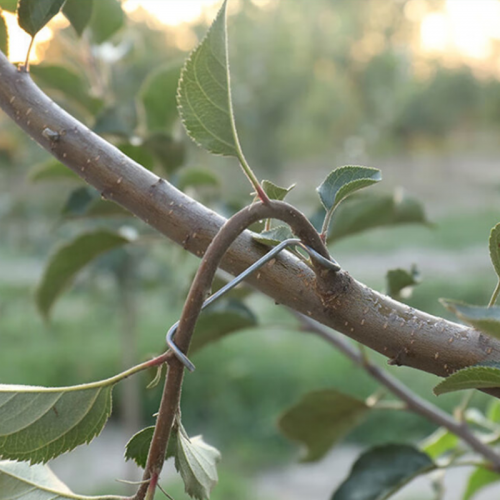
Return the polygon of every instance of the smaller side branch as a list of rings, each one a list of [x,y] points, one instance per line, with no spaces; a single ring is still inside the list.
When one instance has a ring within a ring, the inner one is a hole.
[[[406,404],[407,409],[447,429],[466,443],[475,451],[491,462],[497,471],[500,471],[500,456],[490,447],[478,439],[464,423],[456,420],[436,406],[421,398],[398,380],[366,358],[345,340],[333,332],[307,317],[296,313],[300,320],[304,330],[317,335],[332,345],[364,370]]]
[[[241,233],[249,226],[258,220],[270,218],[282,220],[290,225],[296,236],[322,256],[329,260],[329,254],[317,231],[300,211],[285,202],[268,200],[264,203],[256,203],[238,212],[224,224],[207,249],[192,284],[183,309],[175,337],[176,344],[183,353],[187,354],[193,331],[204,301],[210,290],[214,276],[226,251]],[[142,500],[152,498],[157,486],[159,475],[162,470],[171,429],[179,408],[184,371],[184,365],[172,354],[168,361],[169,367],[154,433],[143,478],[143,482],[133,500]],[[313,261],[317,274],[323,269]]]

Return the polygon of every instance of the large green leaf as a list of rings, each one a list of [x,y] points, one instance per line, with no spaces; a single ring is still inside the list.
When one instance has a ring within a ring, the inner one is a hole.
[[[63,164],[55,159],[52,158],[44,162],[35,165],[29,170],[28,175],[29,180],[33,182],[48,181],[52,182],[56,180],[72,180],[81,182],[81,178],[71,170]]]
[[[321,390],[306,394],[300,402],[285,412],[279,419],[279,429],[290,439],[301,443],[308,449],[303,461],[313,461],[321,459],[339,439],[360,423],[369,410],[368,406],[362,401],[334,390]]]
[[[70,242],[59,248],[51,257],[36,291],[36,301],[40,313],[47,318],[56,299],[71,282],[75,275],[85,266],[97,257],[106,252],[124,245],[130,242],[128,238],[119,234],[105,230],[98,230],[80,235]]]
[[[434,464],[428,455],[409,445],[394,445],[376,446],[360,456],[353,466],[349,476],[332,496],[330,500],[385,500],[400,489],[414,478],[433,469]]]
[[[420,444],[420,448],[434,460],[445,454],[455,450],[460,441],[457,436],[444,428],[439,428]]]
[[[182,69],[178,92],[178,98],[179,112],[185,127],[188,133],[194,141],[212,153],[241,158],[241,151],[234,121],[230,88],[226,22],[226,12],[227,0],[225,0],[217,16],[200,45],[193,51]]]
[[[220,460],[220,452],[215,448],[207,444],[203,439],[201,435],[189,438],[182,425],[171,434],[172,445],[167,453],[167,457],[173,454],[175,461],[175,465],[183,480],[186,492],[192,497],[201,500],[208,500],[212,490],[218,482],[218,477],[216,465]]]
[[[62,10],[63,13],[77,33],[80,38],[91,19],[93,6],[93,0],[66,0]]]
[[[344,199],[360,189],[367,187],[381,180],[381,175],[380,170],[374,168],[357,166],[343,166],[332,171],[317,189],[321,201],[326,211],[326,215],[322,227],[322,233],[327,235],[330,225],[331,218],[335,209]]]
[[[145,80],[139,92],[139,97],[144,113],[145,120],[147,128],[150,132],[161,131],[170,131],[178,116],[176,94],[181,68],[181,64],[175,63],[160,67],[153,71]]]
[[[475,496],[480,490],[489,485],[495,482],[500,481],[500,474],[485,468],[478,467],[474,471],[469,478],[466,490],[463,497],[463,500],[469,500]]]
[[[240,330],[253,327],[257,325],[257,319],[253,312],[241,302],[233,299],[215,303],[202,313],[197,322],[190,348],[191,351],[199,350],[207,344],[212,342],[217,341],[230,334]]]
[[[84,77],[68,67],[58,65],[40,64],[31,67],[31,73],[37,83],[46,90],[49,89],[61,93],[64,97],[93,115],[98,112],[102,105],[102,100],[89,96],[90,86]]]
[[[415,265],[409,271],[399,268],[388,271],[386,275],[386,294],[398,300],[400,300],[403,296],[409,289],[411,295],[412,288],[420,283],[420,275]],[[405,294],[405,298],[408,298],[409,294]]]
[[[460,390],[471,389],[476,389],[500,387],[500,366],[493,366],[477,365],[459,370],[448,377],[434,388],[434,394],[439,395]]]
[[[440,302],[449,310],[462,320],[475,328],[487,334],[500,339],[500,306],[484,307],[471,305],[458,301],[444,299],[440,299]]]
[[[62,388],[48,388],[32,386],[18,386],[0,385],[0,457],[8,459],[27,461],[34,463],[45,462],[90,441],[100,433],[111,413],[111,397],[112,385],[105,381],[101,383]]]
[[[101,44],[110,38],[122,28],[125,22],[125,16],[119,0],[98,0],[93,5],[92,14],[90,22],[90,26],[92,37],[92,41],[96,44]]]
[[[8,45],[9,41],[6,23],[5,24],[5,20],[1,14],[0,15],[0,51],[1,51],[6,55],[8,55]]]
[[[385,226],[414,223],[429,224],[425,215],[423,205],[417,199],[407,195],[399,189],[392,194],[366,193],[351,196],[337,208],[331,224],[328,241],[333,242],[344,237],[375,228]],[[322,209],[322,213],[315,215],[315,225],[319,230],[325,213]]]
[[[0,461],[0,500],[62,500],[66,499],[77,500],[127,500],[127,498],[119,496],[102,496],[94,497],[76,495],[65,485],[58,479],[47,465],[30,465],[24,462],[4,461]]]
[[[17,11],[19,26],[32,36],[35,36],[60,10],[65,0],[19,0]]]

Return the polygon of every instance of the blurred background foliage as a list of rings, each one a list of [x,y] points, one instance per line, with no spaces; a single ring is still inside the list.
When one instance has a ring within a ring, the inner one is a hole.
[[[236,119],[245,155],[259,176],[282,185],[298,184],[288,199],[312,217],[320,206],[314,189],[332,169],[348,163],[381,168],[385,181],[373,191],[378,196],[406,192],[424,203],[430,225],[390,225],[334,242],[332,254],[354,277],[382,291],[387,269],[417,265],[424,279],[407,302],[430,313],[448,316],[436,298],[444,296],[485,305],[496,281],[488,261],[487,240],[490,228],[498,222],[500,103],[500,2],[496,0],[401,0],[387,3],[380,0],[231,0],[229,26],[232,87]],[[142,222],[126,217],[64,170],[1,114],[0,119],[0,382],[63,386],[109,376],[125,365],[163,350],[165,330],[177,319],[198,260],[156,235]],[[137,161],[226,216],[251,201],[246,184],[230,159],[210,157],[189,141],[175,115],[175,89],[182,61],[203,35],[218,6],[218,2],[160,2],[103,0],[95,3],[91,25],[80,38],[60,15],[39,35],[31,63],[32,77],[55,101]],[[295,456],[294,448],[278,434],[275,424],[278,415],[308,390],[333,386],[366,398],[376,386],[336,352],[324,349],[321,342],[296,332],[296,322],[263,297],[244,293],[244,299],[259,323],[195,354],[198,372],[186,379],[182,413],[190,435],[201,432],[223,451],[225,467],[246,478],[270,464],[285,464]],[[79,275],[73,288],[61,298],[47,324],[37,313],[32,293],[55,246],[95,227],[117,229],[125,226],[141,235],[137,244],[104,257]],[[355,442],[382,442],[402,436],[409,440],[423,437],[431,425],[413,416],[379,412],[349,438]],[[128,420],[131,427],[151,421],[160,393],[143,389],[153,374],[141,378]],[[431,399],[432,377],[402,368],[391,370],[421,394]],[[24,42],[13,26],[11,13],[3,11],[10,31],[10,59],[17,62],[25,58]],[[243,490],[229,481],[229,492],[215,492],[215,498],[233,498]],[[123,419],[131,405],[118,404],[115,419]],[[457,397],[447,395],[436,402],[450,409]],[[182,23],[184,9],[193,19]],[[89,493],[100,487],[86,484]]]

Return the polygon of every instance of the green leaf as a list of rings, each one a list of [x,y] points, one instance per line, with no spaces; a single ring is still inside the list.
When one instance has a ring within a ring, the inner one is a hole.
[[[180,171],[178,175],[176,184],[179,190],[185,191],[189,187],[201,187],[205,186],[218,187],[220,184],[219,177],[211,170],[204,168],[188,168]]]
[[[500,222],[491,230],[489,240],[489,246],[490,256],[492,263],[497,275],[500,280]]]
[[[133,136],[136,125],[137,117],[134,109],[128,106],[120,104],[102,109],[96,118],[93,128],[94,132],[100,135],[112,135],[128,139]]]
[[[438,428],[435,432],[425,439],[420,445],[421,449],[434,460],[447,453],[456,449],[459,443],[458,437],[444,428]]]
[[[9,41],[6,23],[4,17],[3,17],[0,12],[0,51],[1,51],[6,55],[8,55],[8,49]]]
[[[256,233],[252,235],[253,239],[265,245],[274,246],[289,238],[293,238],[294,236],[289,226],[281,225],[266,231],[260,233]]]
[[[128,442],[126,446],[125,457],[126,461],[131,460],[135,461],[138,466],[144,469],[146,466],[148,454],[149,450],[155,427],[151,426],[143,429],[135,434]]]
[[[500,423],[500,401],[497,399],[493,399],[489,404],[487,410],[487,416],[488,420],[494,423]]]
[[[28,171],[28,179],[32,182],[48,181],[52,182],[58,180],[72,180],[80,182],[81,178],[71,170],[63,164],[52,158],[44,162],[35,165]]]
[[[171,437],[174,441],[170,452],[167,452],[167,457],[173,453],[175,458],[175,465],[183,480],[186,492],[192,497],[202,500],[208,500],[212,490],[218,482],[218,478],[216,465],[220,460],[220,452],[215,448],[207,444],[203,439],[201,435],[189,438],[181,424],[178,431],[173,433]]]
[[[153,170],[154,164],[154,159],[151,153],[144,146],[134,145],[127,143],[125,143],[117,146],[124,154],[148,170]]]
[[[485,487],[492,483],[500,480],[500,475],[497,473],[492,471],[485,468],[476,468],[472,474],[470,475],[466,490],[462,500],[469,500],[474,497],[476,493]]]
[[[257,318],[250,309],[241,302],[234,299],[231,299],[226,301],[218,302],[212,305],[201,314],[197,322],[190,348],[193,352],[200,349],[210,342],[217,341],[230,334],[240,330],[253,327],[257,325]]]
[[[351,196],[336,209],[331,225],[328,241],[333,242],[347,236],[379,227],[385,226],[414,223],[423,224],[429,224],[422,205],[418,200],[405,194],[402,190],[398,189],[392,194],[366,193]],[[314,217],[319,221],[314,225],[320,230],[325,211],[321,213]]]
[[[49,388],[32,386],[0,385],[0,458],[41,463],[67,452],[82,444],[88,443],[100,433],[110,415],[112,402],[111,397],[112,388],[116,380],[111,379],[97,383],[61,388]]]
[[[47,465],[30,465],[24,462],[4,461],[0,461],[0,500],[62,500],[66,499],[77,500],[128,500],[124,497],[118,496],[81,496],[73,494],[69,488],[58,479]]]
[[[91,37],[93,42],[98,45],[104,43],[122,28],[125,22],[125,16],[120,3],[118,0],[99,0],[94,3],[90,23]]]
[[[288,188],[285,188],[278,186],[270,181],[264,180],[260,183],[263,189],[270,199],[282,201],[286,196],[295,186],[295,184],[290,185]]]
[[[279,427],[283,434],[290,439],[302,443],[308,451],[302,461],[316,461],[323,457],[337,441],[352,429],[359,424],[370,408],[362,401],[334,390],[323,390],[307,393],[300,402],[285,412],[279,419]]]
[[[386,275],[386,294],[398,300],[402,297],[408,298],[410,296],[404,293],[408,290],[411,291],[414,286],[420,284],[420,274],[414,264],[409,271],[399,268],[397,269],[389,270]]]
[[[0,9],[2,9],[11,12],[16,12],[18,1],[19,0],[0,0]]]
[[[19,0],[17,11],[19,26],[33,37],[59,12],[65,0]]]
[[[62,10],[63,13],[75,30],[78,36],[81,37],[85,29],[91,20],[93,5],[93,0],[66,0]]]
[[[228,55],[226,21],[226,12],[227,0],[225,0],[209,30],[199,46],[192,52],[181,72],[181,78],[179,82],[178,97],[179,112],[187,132],[194,141],[212,153],[228,156],[233,156],[241,159],[242,155],[236,130],[233,113],[230,88]]]
[[[171,131],[172,127],[179,116],[177,109],[176,93],[181,69],[181,65],[177,63],[159,67],[148,76],[143,83],[139,92],[139,97],[144,114],[147,129],[151,132],[162,131]]]
[[[185,158],[185,146],[183,142],[176,140],[166,133],[156,132],[147,137],[144,141],[143,145],[158,161],[167,175],[171,175],[179,169],[179,167],[183,165]]]
[[[87,80],[81,75],[65,66],[55,65],[41,64],[32,66],[30,71],[36,82],[46,90],[49,89],[58,92],[75,104],[93,114],[97,113],[102,106],[102,100],[90,96],[90,86]]]
[[[83,234],[58,249],[51,257],[36,291],[36,303],[41,314],[47,319],[54,303],[59,296],[70,284],[75,275],[85,266],[101,254],[129,243],[129,239],[119,234],[105,230],[96,230],[96,231]]]
[[[500,387],[500,367],[494,366],[475,365],[475,366],[464,368],[452,374],[434,388],[434,394],[439,395],[460,390],[471,389],[476,389]]]
[[[375,447],[364,453],[360,456],[353,466],[349,476],[332,496],[330,500],[385,500],[400,489],[414,478],[433,469],[434,464],[428,455],[409,445],[398,445],[394,444]]]
[[[72,191],[66,201],[61,213],[66,218],[94,218],[127,217],[131,217],[131,213],[114,202],[102,199],[95,189],[89,187],[83,186]]]
[[[327,212],[332,212],[341,201],[356,191],[363,188],[378,182],[382,179],[380,170],[375,168],[358,166],[343,166],[332,171],[317,189],[321,201]]]
[[[479,330],[487,334],[500,339],[500,306],[483,307],[470,305],[459,301],[457,301],[446,299],[440,299],[440,302],[449,310],[455,314],[458,318]]]
[[[85,186],[86,187],[79,187],[71,192],[62,210],[62,215],[69,217],[83,216],[92,202],[100,197],[96,190]]]

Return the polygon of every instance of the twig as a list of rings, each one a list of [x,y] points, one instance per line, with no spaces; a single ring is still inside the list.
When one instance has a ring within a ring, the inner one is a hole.
[[[187,354],[193,331],[204,301],[210,289],[213,279],[224,254],[239,235],[251,224],[261,219],[270,218],[282,220],[290,225],[295,235],[325,258],[329,258],[329,254],[315,229],[303,214],[295,208],[284,202],[270,200],[266,203],[256,203],[240,211],[226,222],[208,248],[193,281],[182,312],[175,338],[176,344],[183,353]],[[169,367],[145,470],[143,480],[150,482],[141,486],[135,496],[135,500],[142,500],[154,494],[163,465],[171,429],[179,407],[184,371],[184,365],[172,355],[168,361]],[[317,274],[323,273],[323,268],[317,267]]]
[[[364,357],[345,340],[313,320],[302,315],[297,314],[303,326],[304,330],[317,335],[325,340],[366,371],[374,378],[400,399],[405,402],[409,410],[447,429],[469,445],[475,451],[490,461],[498,472],[500,470],[500,456],[490,447],[477,438],[466,425],[456,420],[436,406],[421,398],[398,380]]]

